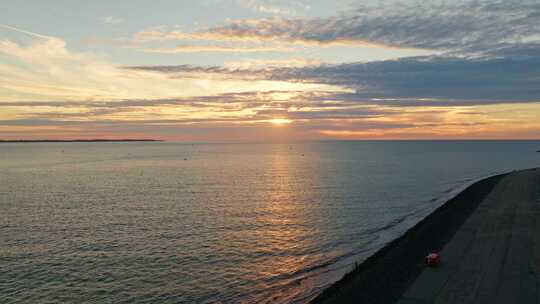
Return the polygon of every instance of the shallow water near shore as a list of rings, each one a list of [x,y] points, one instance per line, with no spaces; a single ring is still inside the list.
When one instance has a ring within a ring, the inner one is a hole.
[[[466,185],[482,177],[507,171],[540,166],[539,142],[515,141],[420,141],[416,142],[326,142],[281,144],[89,143],[32,143],[0,144],[0,302],[195,303],[304,303],[351,269],[355,261],[361,261],[425,216]]]

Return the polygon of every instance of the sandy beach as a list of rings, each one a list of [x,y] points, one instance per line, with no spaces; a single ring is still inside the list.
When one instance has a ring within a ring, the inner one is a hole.
[[[535,219],[539,212],[540,184],[540,170],[530,169],[487,178],[472,185],[420,222],[401,237],[392,242],[322,293],[311,303],[529,303],[538,303],[537,276],[539,272],[540,239],[533,231],[539,231],[540,222]],[[441,252],[442,264],[436,268],[425,267],[424,258],[428,252]]]

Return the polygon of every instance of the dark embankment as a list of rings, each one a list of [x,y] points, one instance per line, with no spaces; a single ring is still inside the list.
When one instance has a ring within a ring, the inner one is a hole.
[[[473,184],[425,218],[399,238],[393,241],[362,263],[336,283],[331,286],[311,302],[315,304],[324,303],[392,303],[398,300],[408,287],[425,267],[423,260],[427,253],[441,250],[470,215],[505,174],[487,178]]]

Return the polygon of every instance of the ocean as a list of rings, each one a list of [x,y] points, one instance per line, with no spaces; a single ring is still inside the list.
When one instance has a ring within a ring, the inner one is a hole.
[[[508,171],[540,166],[540,141],[331,141],[287,144],[221,144],[152,142],[138,143],[0,143],[0,303],[305,303],[385,244],[398,236],[465,187],[480,178]]]

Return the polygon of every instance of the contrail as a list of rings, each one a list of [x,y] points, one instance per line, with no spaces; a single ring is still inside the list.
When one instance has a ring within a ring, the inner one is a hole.
[[[55,37],[52,37],[35,33],[28,31],[16,28],[8,25],[2,24],[0,24],[0,27],[14,31],[25,34],[35,37],[45,39],[52,39]]]

